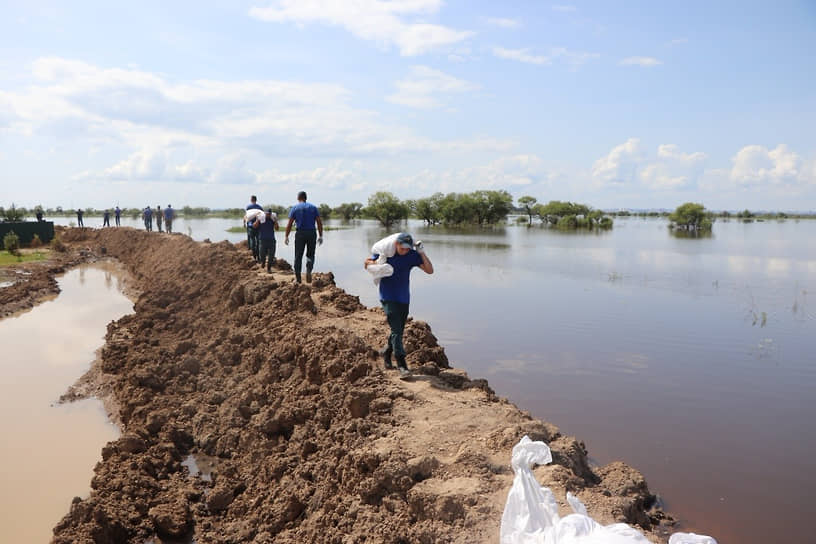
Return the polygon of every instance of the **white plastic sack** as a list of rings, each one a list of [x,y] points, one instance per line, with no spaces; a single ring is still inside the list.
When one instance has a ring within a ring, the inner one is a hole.
[[[260,219],[262,223],[265,219],[265,213],[263,210],[255,209],[251,209],[246,211],[244,218],[244,222],[247,223],[253,221],[257,218],[261,218]]]
[[[378,285],[381,278],[393,275],[393,267],[387,263],[387,258],[392,257],[396,254],[396,238],[401,233],[395,233],[380,240],[371,246],[371,255],[379,255],[375,265],[369,265],[366,269],[373,277],[374,283]]]
[[[515,474],[513,483],[507,498],[500,529],[500,544],[649,544],[648,540],[640,532],[626,524],[620,523],[603,526],[588,516],[585,506],[571,493],[567,492],[567,501],[575,513],[561,518],[558,513],[558,507],[553,494],[548,488],[539,485],[531,470],[531,464],[547,464],[553,461],[549,447],[544,442],[534,442],[525,435],[513,449],[511,463]],[[682,533],[671,536],[670,544],[717,544],[714,538]],[[706,540],[687,540],[687,538],[701,538]]]
[[[394,270],[392,265],[385,263],[387,264],[371,264],[366,267],[366,269],[373,277],[376,284],[382,277],[388,277],[393,275]]]
[[[378,254],[377,264],[384,264],[387,258],[393,257],[396,253],[396,244],[395,244],[397,237],[400,233],[395,233],[380,240],[374,244],[371,249],[371,255]]]

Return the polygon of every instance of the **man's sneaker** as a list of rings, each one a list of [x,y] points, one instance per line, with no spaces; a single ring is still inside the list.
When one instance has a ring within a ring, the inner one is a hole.
[[[305,278],[307,283],[311,283],[312,279],[312,272],[308,270],[306,272],[306,276]]]
[[[407,378],[407,377],[411,376],[411,372],[405,367],[399,367],[400,378],[403,379]]]

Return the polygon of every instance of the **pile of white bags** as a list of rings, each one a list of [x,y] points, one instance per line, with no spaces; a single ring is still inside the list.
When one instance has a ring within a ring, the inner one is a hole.
[[[542,465],[552,462],[551,449],[543,442],[534,442],[525,435],[513,449],[511,462],[515,475],[506,503],[501,523],[500,544],[650,544],[644,535],[629,525],[621,523],[603,526],[588,516],[585,506],[571,493],[567,492],[567,500],[574,512],[562,518],[558,515],[558,507],[554,496],[550,489],[539,485],[531,470],[533,464]],[[715,538],[689,533],[677,533],[671,536],[669,544],[717,544]]]

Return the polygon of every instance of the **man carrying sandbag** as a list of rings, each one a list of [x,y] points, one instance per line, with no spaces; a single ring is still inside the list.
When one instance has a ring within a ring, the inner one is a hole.
[[[432,274],[434,270],[431,262],[425,252],[421,241],[414,242],[412,236],[407,233],[398,233],[393,239],[393,243],[384,239],[374,245],[373,250],[380,251],[386,256],[385,263],[394,268],[391,275],[380,278],[379,287],[380,300],[391,331],[385,348],[382,353],[386,369],[392,369],[392,354],[396,359],[398,368],[402,377],[409,375],[402,338],[409,311],[410,295],[410,273],[413,267],[418,267],[428,274]],[[370,265],[383,265],[380,253],[373,252],[365,261],[364,265],[367,270]],[[382,248],[384,244],[389,246]]]

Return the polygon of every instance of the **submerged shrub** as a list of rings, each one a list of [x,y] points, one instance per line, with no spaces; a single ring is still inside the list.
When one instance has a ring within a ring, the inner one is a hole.
[[[573,229],[577,228],[578,224],[577,219],[575,215],[565,215],[560,218],[557,223],[557,228],[562,229]]]

